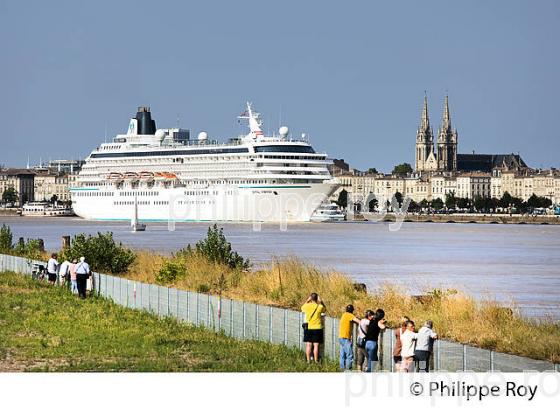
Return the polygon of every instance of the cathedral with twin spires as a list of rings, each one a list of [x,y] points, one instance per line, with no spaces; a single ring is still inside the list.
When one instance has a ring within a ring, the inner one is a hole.
[[[446,173],[479,171],[484,172],[490,172],[495,168],[519,170],[528,168],[519,154],[468,154],[458,154],[458,131],[452,127],[449,106],[448,95],[445,96],[442,120],[437,136],[437,146],[434,146],[434,135],[429,121],[427,96],[425,94],[420,125],[417,130],[416,138],[415,171],[419,173]]]

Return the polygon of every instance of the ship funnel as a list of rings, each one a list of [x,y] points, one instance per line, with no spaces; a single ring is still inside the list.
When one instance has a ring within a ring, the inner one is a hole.
[[[155,121],[151,118],[150,107],[138,107],[138,111],[135,118],[136,118],[138,125],[138,130],[137,134],[142,135],[154,135],[156,131],[156,126]]]

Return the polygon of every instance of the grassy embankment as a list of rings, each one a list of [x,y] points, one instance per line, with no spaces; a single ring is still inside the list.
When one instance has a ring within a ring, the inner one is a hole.
[[[193,256],[173,259],[185,273],[166,285],[189,290],[209,292],[227,297],[299,310],[302,303],[312,291],[318,292],[324,300],[331,316],[339,316],[348,303],[353,303],[359,315],[369,308],[383,308],[391,325],[395,326],[402,315],[407,315],[415,321],[418,327],[428,318],[435,322],[435,329],[442,337],[464,343],[508,353],[560,362],[560,324],[552,320],[532,320],[522,317],[514,310],[504,309],[497,301],[489,300],[481,302],[468,295],[453,291],[427,290],[429,297],[419,300],[407,295],[405,291],[386,284],[373,294],[355,290],[351,280],[342,273],[321,271],[313,266],[296,259],[276,261],[270,265],[246,271],[235,270],[223,265],[209,262],[204,257]],[[158,283],[158,272],[171,258],[147,251],[140,251],[125,277],[151,283]]]
[[[17,273],[0,273],[0,371],[215,371],[219,372],[268,371],[335,371],[337,366],[332,362],[308,366],[299,350],[253,341],[238,341],[202,328],[180,323],[170,318],[162,319],[151,314],[124,308],[102,298],[93,297],[84,301],[76,298],[64,289],[51,287],[44,283],[31,280]]]

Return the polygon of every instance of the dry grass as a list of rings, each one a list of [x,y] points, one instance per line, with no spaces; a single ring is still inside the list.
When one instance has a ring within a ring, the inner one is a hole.
[[[311,292],[318,292],[325,302],[329,315],[340,316],[346,305],[352,302],[360,316],[367,309],[383,308],[390,324],[394,326],[402,315],[410,316],[418,325],[431,318],[434,322],[436,330],[441,336],[452,340],[498,351],[560,362],[560,325],[552,320],[532,320],[522,317],[514,310],[505,308],[493,300],[477,301],[471,296],[455,291],[432,290],[421,300],[408,295],[405,290],[384,283],[374,294],[356,290],[352,281],[342,273],[334,271],[322,271],[314,266],[294,258],[275,260],[272,264],[244,272],[233,270],[225,266],[210,262],[199,256],[191,256],[181,261],[186,274],[168,285],[182,289],[208,292],[226,297],[299,310],[300,306]],[[155,284],[157,274],[167,258],[150,252],[139,252],[135,263],[126,277]]]

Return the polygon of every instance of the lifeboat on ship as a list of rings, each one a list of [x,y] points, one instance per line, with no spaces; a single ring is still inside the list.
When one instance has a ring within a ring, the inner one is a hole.
[[[140,178],[143,179],[153,179],[154,177],[154,173],[152,172],[147,171],[143,171],[139,173]]]
[[[111,172],[107,177],[108,180],[119,180],[123,179],[123,175],[120,173],[115,172]]]
[[[134,172],[127,172],[124,174],[125,178],[130,179],[139,179],[139,177],[138,173]]]

